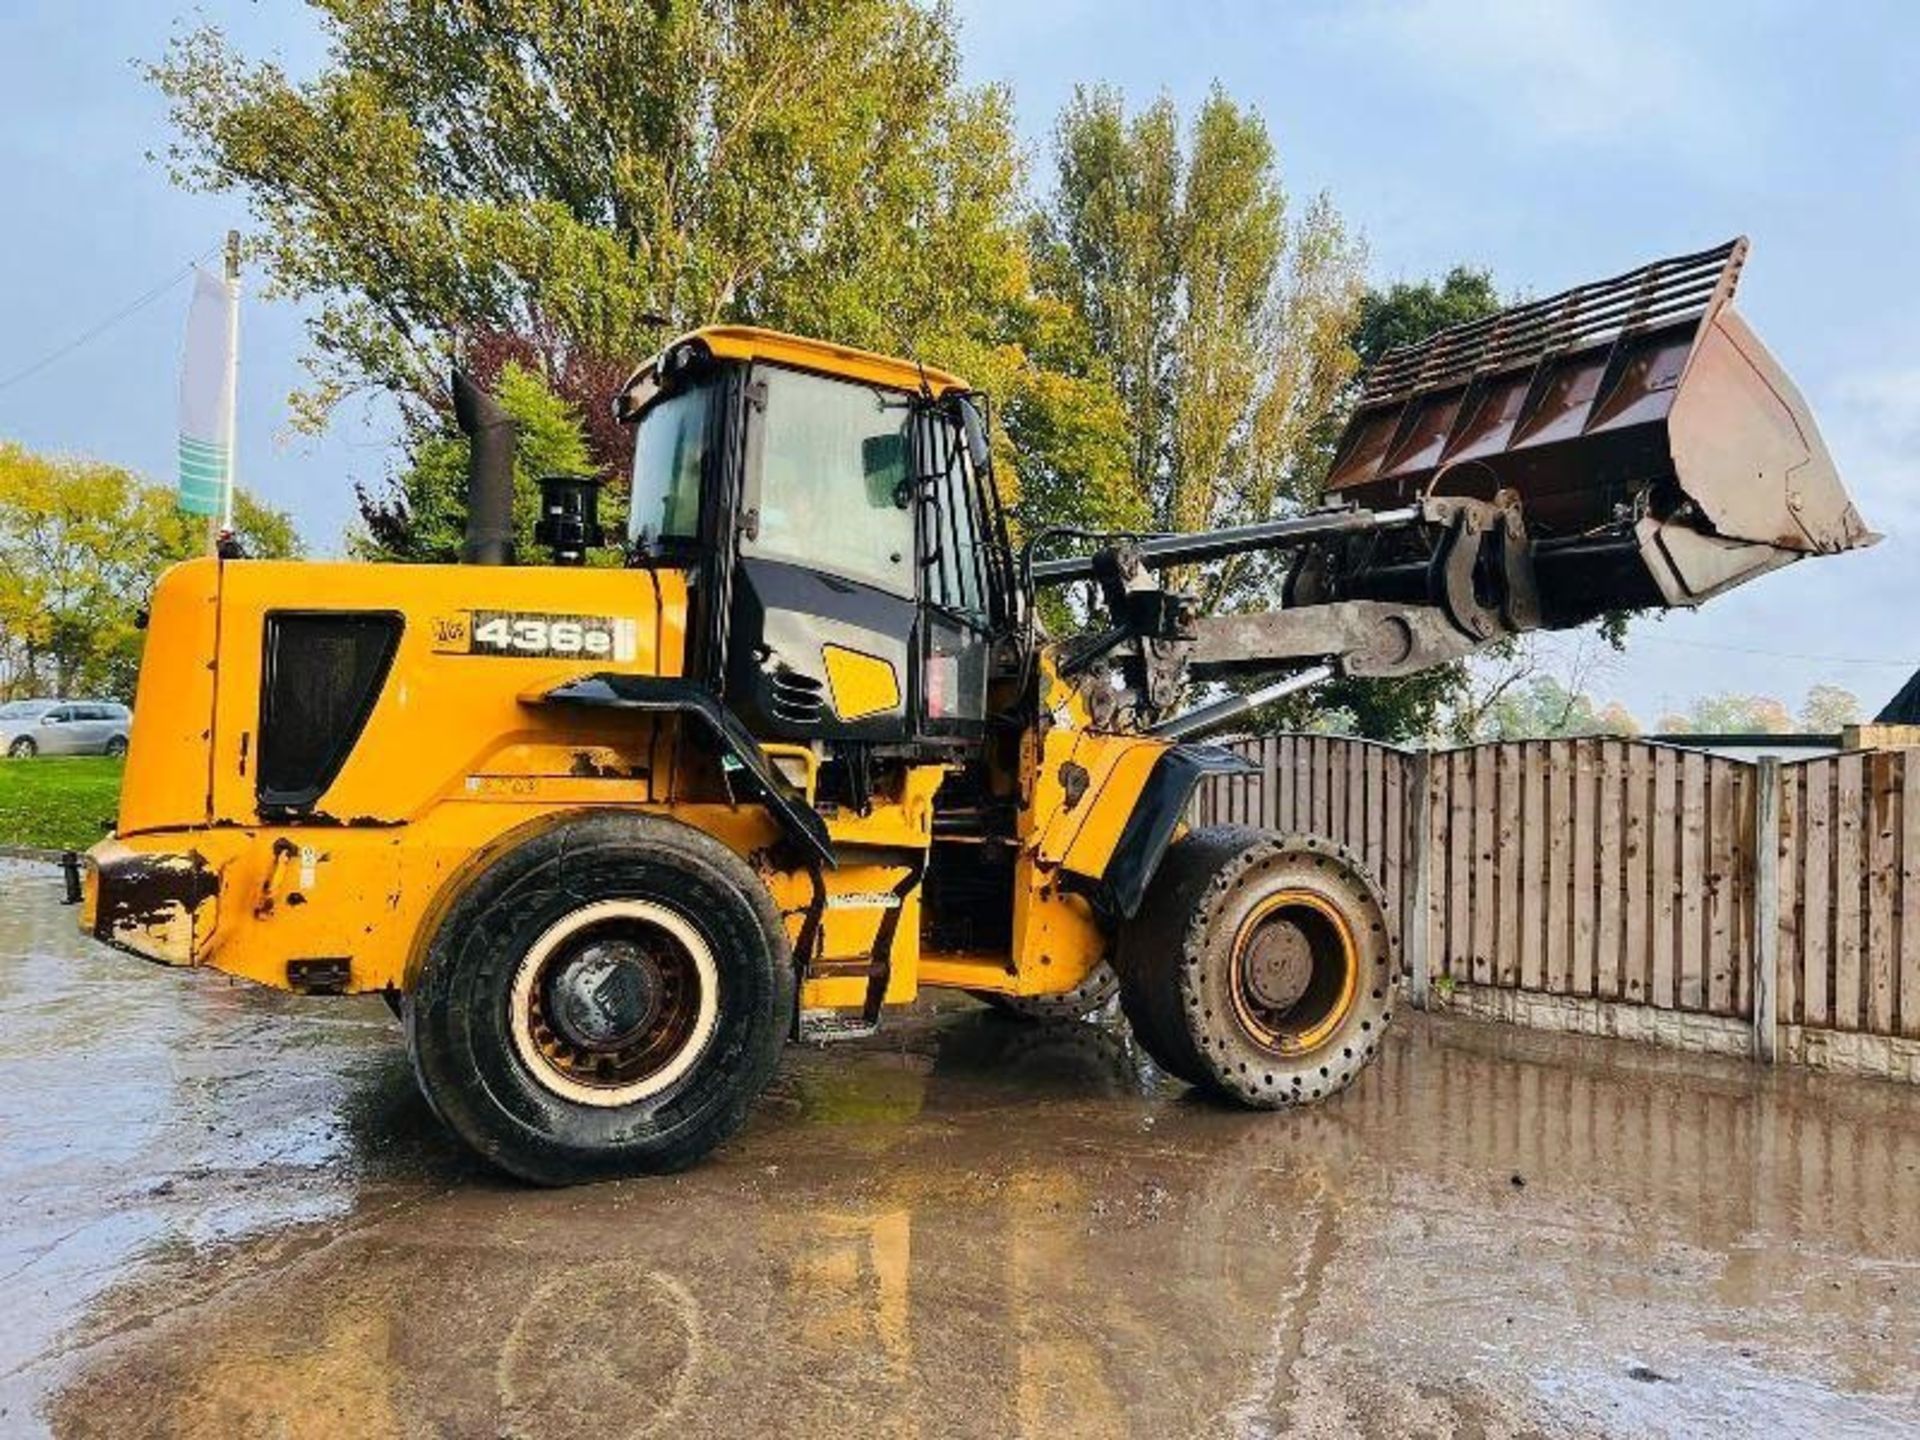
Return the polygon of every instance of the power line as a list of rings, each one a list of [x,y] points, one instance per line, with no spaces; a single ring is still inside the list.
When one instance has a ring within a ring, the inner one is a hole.
[[[1857,657],[1779,650],[1681,639],[1642,632],[1633,633],[1632,642],[1649,641],[1654,643],[1696,649],[1723,651],[1766,658],[1785,659],[1817,663],[1881,666],[1911,671],[1917,668],[1915,660],[1878,657]]]
[[[0,380],[1,392],[37,374],[158,299],[190,275],[196,267],[217,253],[221,247],[217,245],[190,260],[162,282],[129,303],[100,320],[78,335],[30,364]]]

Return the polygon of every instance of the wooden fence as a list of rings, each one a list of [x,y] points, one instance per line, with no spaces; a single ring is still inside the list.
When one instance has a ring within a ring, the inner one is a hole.
[[[1783,1026],[1903,1038],[1920,1038],[1920,763],[1907,751],[1858,751],[1804,762],[1744,761],[1613,737],[1501,743],[1427,752],[1338,737],[1284,735],[1237,742],[1259,773],[1210,780],[1195,803],[1197,823],[1242,823],[1327,836],[1350,847],[1378,877],[1400,936],[1416,1003],[1437,983],[1575,997],[1751,1023],[1756,1054],[1771,1060]]]

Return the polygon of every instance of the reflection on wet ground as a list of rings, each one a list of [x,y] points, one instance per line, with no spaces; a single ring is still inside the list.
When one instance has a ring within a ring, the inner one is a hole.
[[[1247,1116],[1194,1101],[1153,1075],[1122,1034],[1095,1026],[1024,1027],[970,1007],[918,1015],[855,1051],[793,1051],[749,1131],[703,1168],[672,1179],[543,1193],[500,1182],[455,1151],[414,1093],[395,1029],[376,1003],[293,1001],[96,952],[73,936],[48,871],[0,867],[0,1251],[0,1432],[348,1434],[771,1433],[941,1435],[1881,1433],[1920,1415],[1920,1094],[1881,1084],[1777,1073],[1457,1022],[1412,1022],[1347,1096],[1300,1116]]]

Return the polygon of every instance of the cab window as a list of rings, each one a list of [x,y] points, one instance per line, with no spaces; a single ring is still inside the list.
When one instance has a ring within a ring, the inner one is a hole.
[[[904,596],[914,595],[913,513],[907,467],[910,400],[905,394],[774,367],[762,367],[756,375],[765,385],[758,464],[755,532],[744,548],[752,554],[831,573]]]
[[[714,386],[698,384],[654,402],[641,415],[636,433],[629,524],[630,538],[645,548],[663,540],[694,539],[698,530],[702,472]]]

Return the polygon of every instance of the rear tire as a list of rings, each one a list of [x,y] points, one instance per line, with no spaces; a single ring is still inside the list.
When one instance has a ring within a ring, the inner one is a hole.
[[[988,991],[969,991],[974,996],[1009,1018],[1037,1022],[1083,1020],[1108,1006],[1120,989],[1119,976],[1108,962],[1102,961],[1091,970],[1070,990],[1054,994],[1020,996]]]
[[[1279,837],[1231,826],[1192,832],[1169,850],[1135,920],[1124,929],[1119,943],[1122,1004],[1143,1048],[1169,1073],[1248,1108],[1278,1108],[1325,1098],[1345,1087],[1372,1060],[1391,1018],[1395,999],[1396,955],[1379,891],[1358,861],[1341,847],[1315,837]]]
[[[26,759],[33,758],[37,753],[37,743],[30,737],[22,736],[15,739],[8,748],[8,755],[15,759]]]
[[[561,1185],[622,1175],[671,1172],[692,1164],[738,1130],[772,1074],[794,1010],[794,978],[784,928],[764,884],[722,843],[679,822],[650,815],[602,814],[570,820],[522,842],[491,863],[452,905],[430,943],[420,976],[403,1007],[415,1072],[431,1105],[464,1141],[503,1169],[536,1184]]]
[[[128,738],[121,736],[114,736],[107,741],[104,751],[105,755],[110,758],[124,758],[128,751]]]

